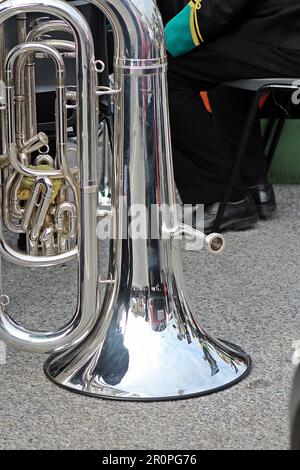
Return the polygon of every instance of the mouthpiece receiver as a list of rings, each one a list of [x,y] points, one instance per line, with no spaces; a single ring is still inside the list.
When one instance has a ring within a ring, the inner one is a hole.
[[[175,228],[170,231],[165,229],[166,233],[171,233],[173,237],[175,237],[183,235],[188,237],[195,238],[202,242],[202,243],[209,252],[215,254],[219,254],[224,251],[225,247],[225,241],[224,237],[220,234],[216,233],[212,233],[206,236],[203,232],[188,225],[187,224],[179,223]]]
[[[224,251],[225,247],[225,241],[224,237],[220,234],[216,233],[208,234],[205,238],[205,242],[206,248],[209,252],[214,254],[218,254]]]

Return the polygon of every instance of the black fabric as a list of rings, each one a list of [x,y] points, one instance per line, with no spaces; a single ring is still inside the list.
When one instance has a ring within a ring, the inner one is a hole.
[[[165,24],[169,21],[186,6],[189,2],[189,0],[157,0],[157,4],[161,13],[163,20],[164,24]]]
[[[279,47],[300,50],[300,4],[299,0],[248,0],[247,11],[245,11],[246,21],[241,23],[239,33],[250,39],[261,43],[273,45]]]
[[[218,86],[223,81],[241,78],[262,78],[286,76],[300,77],[300,52],[256,43],[236,34],[229,34],[204,47],[200,47],[179,58],[169,57],[169,91],[171,126],[175,179],[184,203],[191,204],[209,204],[221,200],[229,177],[245,120],[253,94],[252,93]],[[244,181],[266,177],[266,160],[263,154],[259,123],[257,119],[248,149],[243,170],[231,200],[238,200],[245,191]],[[208,90],[213,110],[213,115],[207,112],[199,95],[199,90]]]
[[[240,34],[250,39],[264,44],[300,50],[300,4],[299,0],[201,0],[201,8],[197,10],[198,24],[205,43],[211,42],[234,28]]]

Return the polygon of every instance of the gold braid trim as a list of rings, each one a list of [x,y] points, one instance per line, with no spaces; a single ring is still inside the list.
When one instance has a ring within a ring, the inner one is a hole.
[[[197,46],[204,42],[198,23],[197,10],[200,10],[202,6],[202,0],[192,0],[188,3],[191,9],[190,18],[190,28],[194,44]]]

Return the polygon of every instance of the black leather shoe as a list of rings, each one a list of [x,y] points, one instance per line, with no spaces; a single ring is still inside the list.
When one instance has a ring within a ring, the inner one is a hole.
[[[267,219],[271,217],[276,209],[276,203],[275,196],[273,188],[271,184],[266,183],[264,184],[260,184],[254,185],[249,187],[248,190],[252,197],[256,205],[256,207],[259,217],[263,219]]]
[[[239,230],[252,227],[257,221],[258,217],[255,204],[250,194],[244,197],[245,198],[237,202],[228,202],[224,214],[220,227],[220,231],[227,230]],[[218,202],[213,204],[205,206],[204,217],[204,229],[205,233],[211,233],[220,203]]]

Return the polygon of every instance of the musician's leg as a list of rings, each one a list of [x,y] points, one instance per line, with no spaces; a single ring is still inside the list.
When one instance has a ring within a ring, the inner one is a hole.
[[[240,132],[242,132],[242,127],[253,98],[253,92],[231,88],[229,87],[219,86],[209,92],[209,97],[214,115],[214,122],[219,128],[219,132],[223,132],[223,141],[229,140],[229,146],[232,148],[236,146],[236,141]],[[243,180],[247,186],[260,182],[265,182],[267,173],[267,160],[264,153],[260,120],[258,116],[252,130],[247,150],[241,170],[241,175]],[[228,123],[224,126],[224,122]]]
[[[188,88],[175,88],[170,89],[170,111],[175,179],[183,202],[187,204],[210,204],[222,199],[226,183],[231,172],[232,164],[232,154],[231,139],[224,139],[223,129],[216,125],[215,117],[208,113],[199,95],[199,91]],[[246,191],[240,179],[233,195],[233,199],[240,200]],[[230,132],[236,131],[230,127]]]
[[[214,110],[213,114],[208,113],[199,95],[200,90],[213,89],[223,80],[219,53],[215,47],[207,46],[203,51],[197,50],[180,58],[175,59],[169,58],[169,95],[174,168],[176,182],[184,204],[211,204],[222,199],[227,181],[231,173],[235,144],[238,134],[236,126],[229,120],[224,120],[221,105],[213,106]],[[237,183],[231,199],[236,200],[242,199],[246,190],[240,177]]]
[[[247,111],[247,107],[241,113],[239,100],[231,100],[229,112],[234,114],[235,118],[228,118],[228,113],[220,110],[215,112],[209,120],[198,97],[198,91],[212,89],[222,82],[239,78],[253,78],[290,75],[295,76],[299,75],[300,52],[288,51],[258,44],[232,34],[203,47],[199,47],[190,53],[176,59],[170,58],[169,65],[169,86],[173,149],[176,180],[184,202],[195,202],[209,204],[221,199],[229,176]],[[253,139],[254,151],[253,156],[258,159],[261,152],[259,137],[256,144]],[[238,192],[242,189],[242,179],[240,179],[233,197],[238,198]],[[186,175],[181,175],[186,167]],[[188,182],[189,188],[185,187]]]

